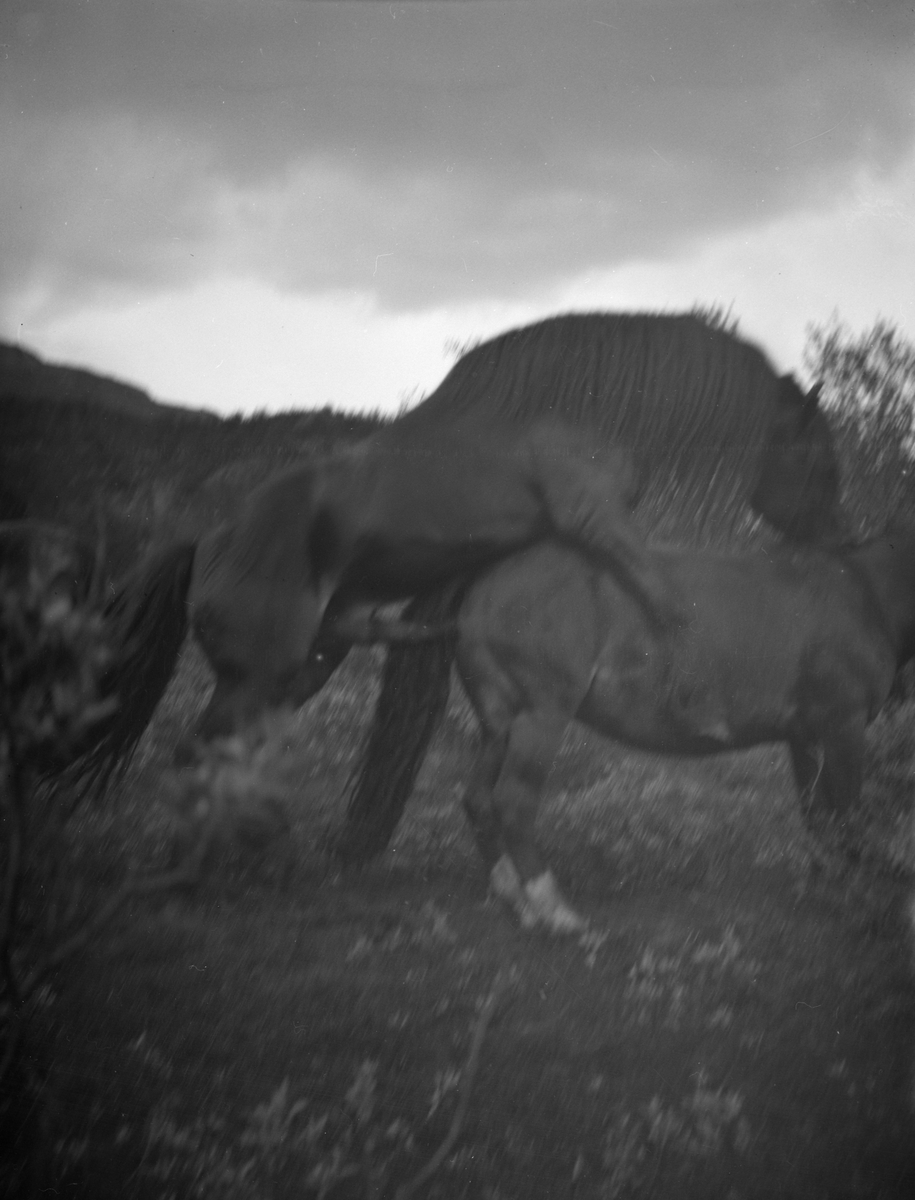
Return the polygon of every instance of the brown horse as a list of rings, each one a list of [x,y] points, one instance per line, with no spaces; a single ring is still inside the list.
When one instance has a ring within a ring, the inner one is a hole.
[[[758,348],[695,315],[597,314],[561,316],[507,332],[466,352],[431,395],[389,428],[393,444],[412,429],[444,433],[458,421],[498,418],[522,429],[546,416],[585,433],[594,445],[624,446],[633,454],[646,485],[636,516],[642,528],[670,543],[729,547],[752,539],[754,511],[787,539],[808,543],[836,542],[844,533],[837,464],[828,425],[817,403],[817,390],[805,396],[791,377],[778,377]],[[390,647],[367,747],[355,779],[339,851],[346,861],[362,861],[381,851],[395,828],[412,786],[437,714],[447,702],[451,657],[446,644]],[[348,652],[345,640],[324,638],[311,667],[316,688]],[[408,615],[419,621],[438,621],[450,611],[448,597],[434,592],[417,598]]]
[[[915,526],[899,525],[860,546],[827,552],[789,550],[738,557],[674,550],[655,550],[657,569],[692,607],[693,621],[672,638],[656,633],[639,607],[610,576],[567,548],[544,543],[499,565],[470,589],[459,614],[458,671],[482,726],[482,748],[463,802],[496,891],[511,903],[525,926],[541,925],[553,932],[576,932],[585,922],[564,900],[532,835],[542,791],[565,729],[573,718],[628,746],[675,755],[706,755],[771,742],[787,742],[804,817],[809,826],[849,850],[845,826],[862,793],[865,729],[887,699],[896,670],[915,654]],[[683,656],[699,667],[698,683],[724,718],[712,735],[692,722],[689,707],[671,703],[670,679]]]
[[[123,591],[110,612],[124,649],[104,685],[121,703],[98,754],[110,758],[141,731],[170,675],[189,620],[216,675],[216,687],[196,732],[204,740],[233,733],[268,708],[309,698],[326,676],[319,636],[325,617],[362,601],[393,601],[477,572],[517,549],[551,535],[569,541],[613,572],[660,625],[672,626],[687,616],[670,603],[671,591],[659,578],[629,515],[638,487],[628,454],[618,448],[596,451],[572,430],[542,422],[527,431],[488,425],[480,432],[467,422],[444,437],[414,430],[393,443],[387,429],[356,448],[279,474],[253,494],[239,519],[200,540],[163,551]],[[97,755],[89,769],[102,769]]]
[[[282,473],[257,491],[239,521],[203,539],[197,550],[187,598],[194,631],[217,675],[217,686],[198,730],[204,739],[234,731],[264,708],[286,702],[300,703],[313,693],[312,651],[325,614],[360,601],[395,601],[478,571],[514,550],[551,535],[563,538],[593,555],[630,587],[658,622],[669,625],[684,615],[672,605],[629,515],[639,489],[628,456],[618,448],[597,452],[575,431],[543,423],[519,432],[490,423],[482,431],[465,424],[444,436],[415,430],[394,440],[387,429],[356,448]]]
[[[747,504],[788,539],[809,543],[836,534],[838,473],[829,427],[818,407],[818,388],[806,396],[790,375],[778,376],[759,348],[694,314],[566,314],[508,331],[465,352],[434,392],[388,427],[391,446],[415,430],[439,436],[464,420],[477,424],[495,420],[523,429],[545,419],[584,433],[594,446],[622,446],[631,453],[646,484],[639,513],[655,535],[670,540],[720,544],[740,536],[748,522]]]
[[[745,474],[755,501],[783,529],[834,538],[840,526],[835,458],[815,392],[806,398],[789,377],[777,380],[757,350],[688,318],[619,318],[625,328],[626,370],[594,332],[617,318],[568,318],[544,324],[545,335],[522,331],[530,360],[523,374],[534,410],[543,409],[542,378],[558,379],[575,364],[590,397],[582,406],[609,399],[603,375],[582,370],[581,350],[598,346],[597,365],[618,383],[616,441],[582,418],[579,431],[563,397],[556,397],[556,416],[525,417],[516,405],[500,414],[499,363],[479,378],[481,399],[493,404],[441,406],[438,395],[465,395],[484,347],[470,352],[454,370],[466,381],[456,393],[447,380],[430,400],[348,452],[299,467],[270,481],[252,496],[239,519],[196,542],[166,549],[128,581],[112,609],[124,647],[107,683],[121,705],[87,767],[90,773],[124,757],[140,736],[171,674],[189,619],[216,674],[216,690],[197,732],[205,739],[232,732],[270,705],[303,702],[321,686],[348,650],[348,642],[327,632],[329,619],[356,600],[438,596],[447,588],[444,614],[453,606],[454,585],[517,549],[549,535],[564,538],[612,570],[662,626],[674,627],[682,613],[668,587],[659,585],[627,508],[638,489],[622,445],[644,462],[639,440],[652,424],[653,348],[666,345],[661,376],[672,389],[665,403],[688,428],[703,430],[705,458],[741,457],[754,463]],[[680,354],[678,321],[703,333],[698,343],[716,365],[706,380],[720,427],[698,420],[696,380],[668,369]],[[395,741],[400,751],[423,738],[424,724],[438,709],[426,694],[423,706],[397,710],[412,717]],[[411,647],[423,663],[433,662],[431,688],[446,692],[450,659],[440,648]],[[749,423],[722,419],[742,406],[762,414],[748,449],[736,434]],[[550,368],[558,330],[568,332],[558,374]],[[401,806],[413,777],[395,772],[394,797]],[[670,478],[687,469],[678,448],[670,457]],[[657,490],[657,472],[643,473],[649,494]],[[735,442],[729,449],[722,441],[725,429]],[[714,724],[716,713],[693,714]],[[510,334],[489,347],[514,343]],[[717,364],[722,344],[730,352]],[[516,379],[509,394],[520,395]]]

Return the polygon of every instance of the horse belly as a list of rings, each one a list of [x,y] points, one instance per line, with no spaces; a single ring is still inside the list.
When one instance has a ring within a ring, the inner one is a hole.
[[[402,536],[394,540],[374,538],[357,547],[339,581],[335,592],[344,599],[379,599],[396,600],[487,566],[506,554],[506,541],[498,538],[459,536],[453,532],[436,536]],[[526,540],[519,529],[514,539],[507,543],[509,549],[522,547]]]
[[[667,714],[663,701],[663,673],[651,650],[637,642],[627,647],[619,646],[611,658],[603,654],[594,672],[591,683],[576,715],[579,720],[606,736],[633,746],[661,751],[682,749],[674,727]]]
[[[609,736],[640,748],[663,752],[700,755],[778,738],[791,718],[798,652],[788,622],[783,622],[778,639],[762,639],[753,620],[753,595],[739,596],[737,603],[723,602],[720,588],[707,595],[708,577],[699,589],[691,579],[681,593],[696,602],[694,623],[671,637],[657,634],[646,623],[640,609],[616,587],[605,582],[604,602],[612,616],[608,638],[597,661],[591,687],[582,705],[580,719]]]
[[[459,479],[452,479],[453,470],[431,479],[427,469],[398,481],[388,480],[362,513],[350,556],[339,583],[342,592],[367,598],[378,595],[395,599],[491,564],[512,551],[524,548],[543,533],[543,515],[528,489],[509,473],[497,478],[465,474]]]
[[[663,708],[664,682],[668,667],[666,646],[649,628],[639,605],[614,582],[605,577],[601,581],[603,614],[612,613],[612,619],[604,629],[605,638],[594,661],[590,686],[579,709],[578,718],[605,735],[631,744],[654,746],[666,739],[669,731]]]

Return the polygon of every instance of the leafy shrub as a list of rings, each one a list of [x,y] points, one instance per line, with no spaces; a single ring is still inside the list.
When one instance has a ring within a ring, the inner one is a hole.
[[[3,871],[0,915],[0,1142],[21,1147],[7,1171],[14,1186],[24,1186],[31,1159],[45,1150],[40,1144],[40,1082],[24,1050],[29,1020],[48,998],[43,983],[55,968],[85,947],[123,906],[129,896],[166,890],[189,878],[197,863],[190,857],[173,871],[143,875],[129,873],[118,881],[88,862],[76,826],[93,797],[68,785],[67,769],[118,704],[116,698],[102,698],[102,678],[114,654],[96,588],[85,598],[74,578],[72,551],[64,537],[25,553],[0,557],[0,819]]]
[[[23,1092],[34,1090],[34,1079],[21,1052],[30,1003],[40,996],[39,984],[77,928],[78,893],[65,867],[68,823],[75,807],[71,796],[46,781],[67,766],[96,725],[111,712],[111,703],[98,700],[98,684],[111,656],[99,611],[78,603],[59,584],[71,565],[65,541],[34,555],[5,554],[0,561],[0,820],[3,830],[3,887],[0,902],[0,1084],[4,1084],[0,1129],[11,1142],[24,1132],[14,1117]]]
[[[823,381],[825,402],[836,440],[843,480],[843,500],[858,534],[877,532],[894,516],[915,516],[915,346],[884,318],[857,335],[835,317],[827,326],[809,328],[805,360],[813,376]],[[912,703],[915,698],[915,672],[911,666],[899,673],[889,706],[869,731],[862,841],[864,851],[910,872],[915,870],[912,824],[912,770],[915,759],[915,739],[911,734]]]
[[[911,510],[914,503],[912,461],[915,448],[915,347],[885,320],[877,320],[872,328],[856,335],[835,318],[829,325],[809,328],[805,361],[812,375],[823,382],[823,398],[834,431],[842,469],[844,502],[857,527],[867,532],[880,527],[900,509]]]

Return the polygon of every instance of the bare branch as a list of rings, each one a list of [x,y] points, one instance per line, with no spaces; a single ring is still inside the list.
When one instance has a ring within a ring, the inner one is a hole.
[[[452,1151],[460,1136],[469,1105],[470,1096],[479,1066],[481,1052],[485,1036],[509,981],[503,973],[498,972],[489,994],[481,1008],[474,1027],[470,1049],[465,1067],[462,1073],[459,1100],[448,1133],[431,1159],[413,1178],[399,1188],[395,1194],[395,1200],[408,1200],[432,1177]]]

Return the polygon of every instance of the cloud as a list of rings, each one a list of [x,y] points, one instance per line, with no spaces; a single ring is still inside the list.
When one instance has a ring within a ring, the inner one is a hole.
[[[91,367],[103,363],[107,372],[145,387],[157,398],[227,413],[329,406],[351,410],[380,409],[391,413],[407,402],[415,402],[438,383],[452,362],[446,346],[533,319],[540,311],[533,305],[474,304],[462,310],[433,309],[420,315],[382,312],[369,295],[329,294],[316,299],[278,290],[248,278],[218,277],[196,285],[108,302],[101,298],[65,312],[49,310],[42,295],[22,296],[17,334],[46,358]]]
[[[153,294],[142,288],[61,308],[41,289],[18,294],[13,332],[48,357],[98,367],[144,385],[157,396],[221,411],[333,406],[392,410],[436,386],[450,363],[445,344],[462,344],[567,309],[678,310],[700,303],[731,305],[745,335],[759,341],[781,369],[799,369],[808,322],[826,322],[835,308],[851,327],[864,330],[882,313],[908,332],[915,330],[915,305],[910,274],[899,263],[915,263],[915,154],[889,178],[862,170],[849,188],[849,196],[826,211],[784,215],[763,224],[713,236],[700,235],[673,255],[637,256],[611,268],[595,267],[510,300],[455,300],[420,312],[395,312],[378,304],[369,287],[304,296],[293,287],[267,284],[242,270],[176,286],[162,284]]]
[[[836,311],[852,329],[863,330],[885,315],[908,336],[915,334],[915,301],[909,268],[915,257],[915,153],[889,178],[862,169],[849,187],[847,196],[824,211],[785,215],[761,225],[715,237],[701,237],[669,259],[636,259],[611,270],[593,270],[566,281],[555,293],[556,308],[682,309],[698,304],[731,306],[745,336],[758,339],[782,370],[800,369],[809,324],[825,324]]]
[[[156,293],[230,274],[307,296],[353,289],[396,312],[490,297],[514,302],[572,275],[666,253],[678,255],[698,239],[759,226],[849,197],[860,171],[891,172],[912,144],[913,24],[894,4],[733,4],[728,0],[557,5],[550,0],[491,4],[252,4],[234,0],[182,0],[150,5],[93,0],[84,5],[6,2],[0,38],[9,48],[0,99],[10,116],[0,133],[2,160],[13,165],[0,182],[7,289],[41,291],[57,305],[143,286]]]
[[[111,114],[101,118],[78,112],[55,120],[10,117],[0,129],[0,157],[6,166],[0,178],[0,210],[7,216],[0,224],[0,253],[6,267],[6,286],[45,285],[63,305],[101,289],[141,283],[151,287],[188,278],[200,269],[192,257],[196,247],[206,246],[207,218],[212,205],[213,183],[206,146],[175,137],[174,130],[148,119]]]

